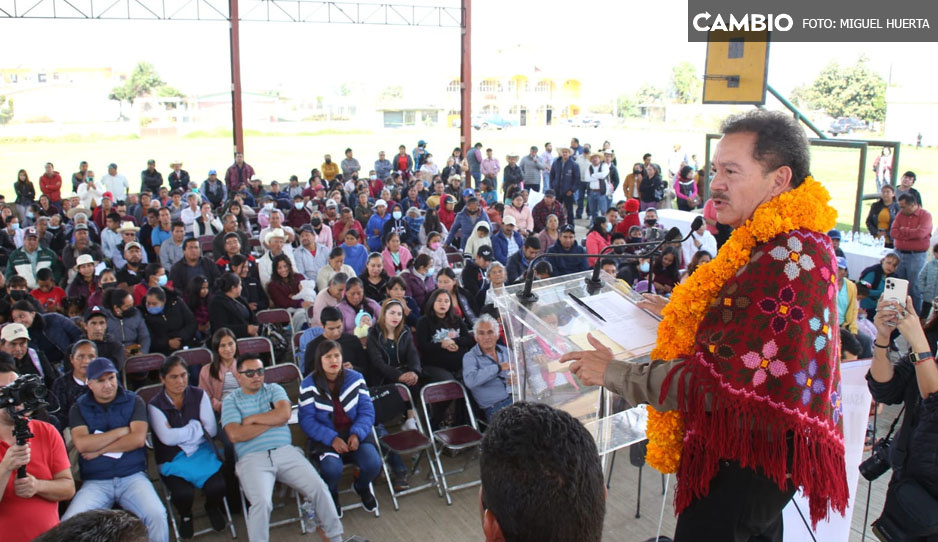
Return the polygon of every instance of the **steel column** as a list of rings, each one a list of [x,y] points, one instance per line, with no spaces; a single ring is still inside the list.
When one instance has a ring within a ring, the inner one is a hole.
[[[471,145],[471,119],[472,115],[471,100],[472,87],[471,70],[471,0],[461,0],[462,4],[461,52],[460,89],[461,104],[460,115],[460,145],[464,157]]]
[[[234,153],[244,152],[243,138],[242,105],[240,64],[240,46],[238,0],[229,0],[230,44],[231,79],[232,103],[232,121]]]

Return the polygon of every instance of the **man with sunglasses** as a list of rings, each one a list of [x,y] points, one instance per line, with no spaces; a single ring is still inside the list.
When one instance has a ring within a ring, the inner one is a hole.
[[[247,514],[248,538],[254,542],[269,541],[269,522],[272,509],[272,493],[275,482],[279,481],[299,491],[312,505],[323,530],[330,541],[341,542],[343,529],[327,487],[300,449],[292,445],[291,431],[287,425],[291,415],[291,403],[284,389],[278,384],[264,382],[264,366],[256,356],[248,356],[239,359],[236,366],[236,378],[240,386],[223,400],[221,423],[234,446],[237,458],[236,469],[244,495],[251,504]]]

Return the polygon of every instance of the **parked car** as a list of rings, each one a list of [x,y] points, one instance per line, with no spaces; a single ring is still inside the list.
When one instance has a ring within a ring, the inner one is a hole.
[[[491,128],[502,129],[517,126],[517,121],[512,119],[495,114],[489,114],[476,117],[473,118],[472,127],[478,130]]]
[[[841,134],[848,134],[853,131],[867,129],[868,127],[867,123],[860,119],[853,117],[841,117],[832,122],[828,130],[834,137]]]

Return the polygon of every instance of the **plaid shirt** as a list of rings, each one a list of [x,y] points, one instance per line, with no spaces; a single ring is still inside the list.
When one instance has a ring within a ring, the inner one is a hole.
[[[555,199],[552,206],[548,207],[545,201],[538,202],[532,209],[532,213],[534,228],[534,233],[539,232],[545,228],[547,217],[551,214],[555,214],[561,225],[565,223],[565,211],[561,203]]]

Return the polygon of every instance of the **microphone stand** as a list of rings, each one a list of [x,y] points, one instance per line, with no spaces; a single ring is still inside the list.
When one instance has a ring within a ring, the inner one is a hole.
[[[682,237],[679,229],[675,227],[668,231],[664,239],[656,242],[648,242],[639,244],[610,246],[603,249],[600,254],[543,253],[532,260],[526,272],[524,289],[516,294],[521,303],[528,304],[537,301],[538,297],[532,291],[534,279],[534,268],[539,261],[549,258],[596,258],[592,276],[585,279],[589,293],[593,294],[601,288],[603,284],[599,279],[600,263],[600,258],[608,258],[626,260],[633,260],[651,257],[666,244],[678,241]],[[650,246],[651,249],[639,254],[627,254],[606,252],[610,249],[617,249],[621,247]]]

